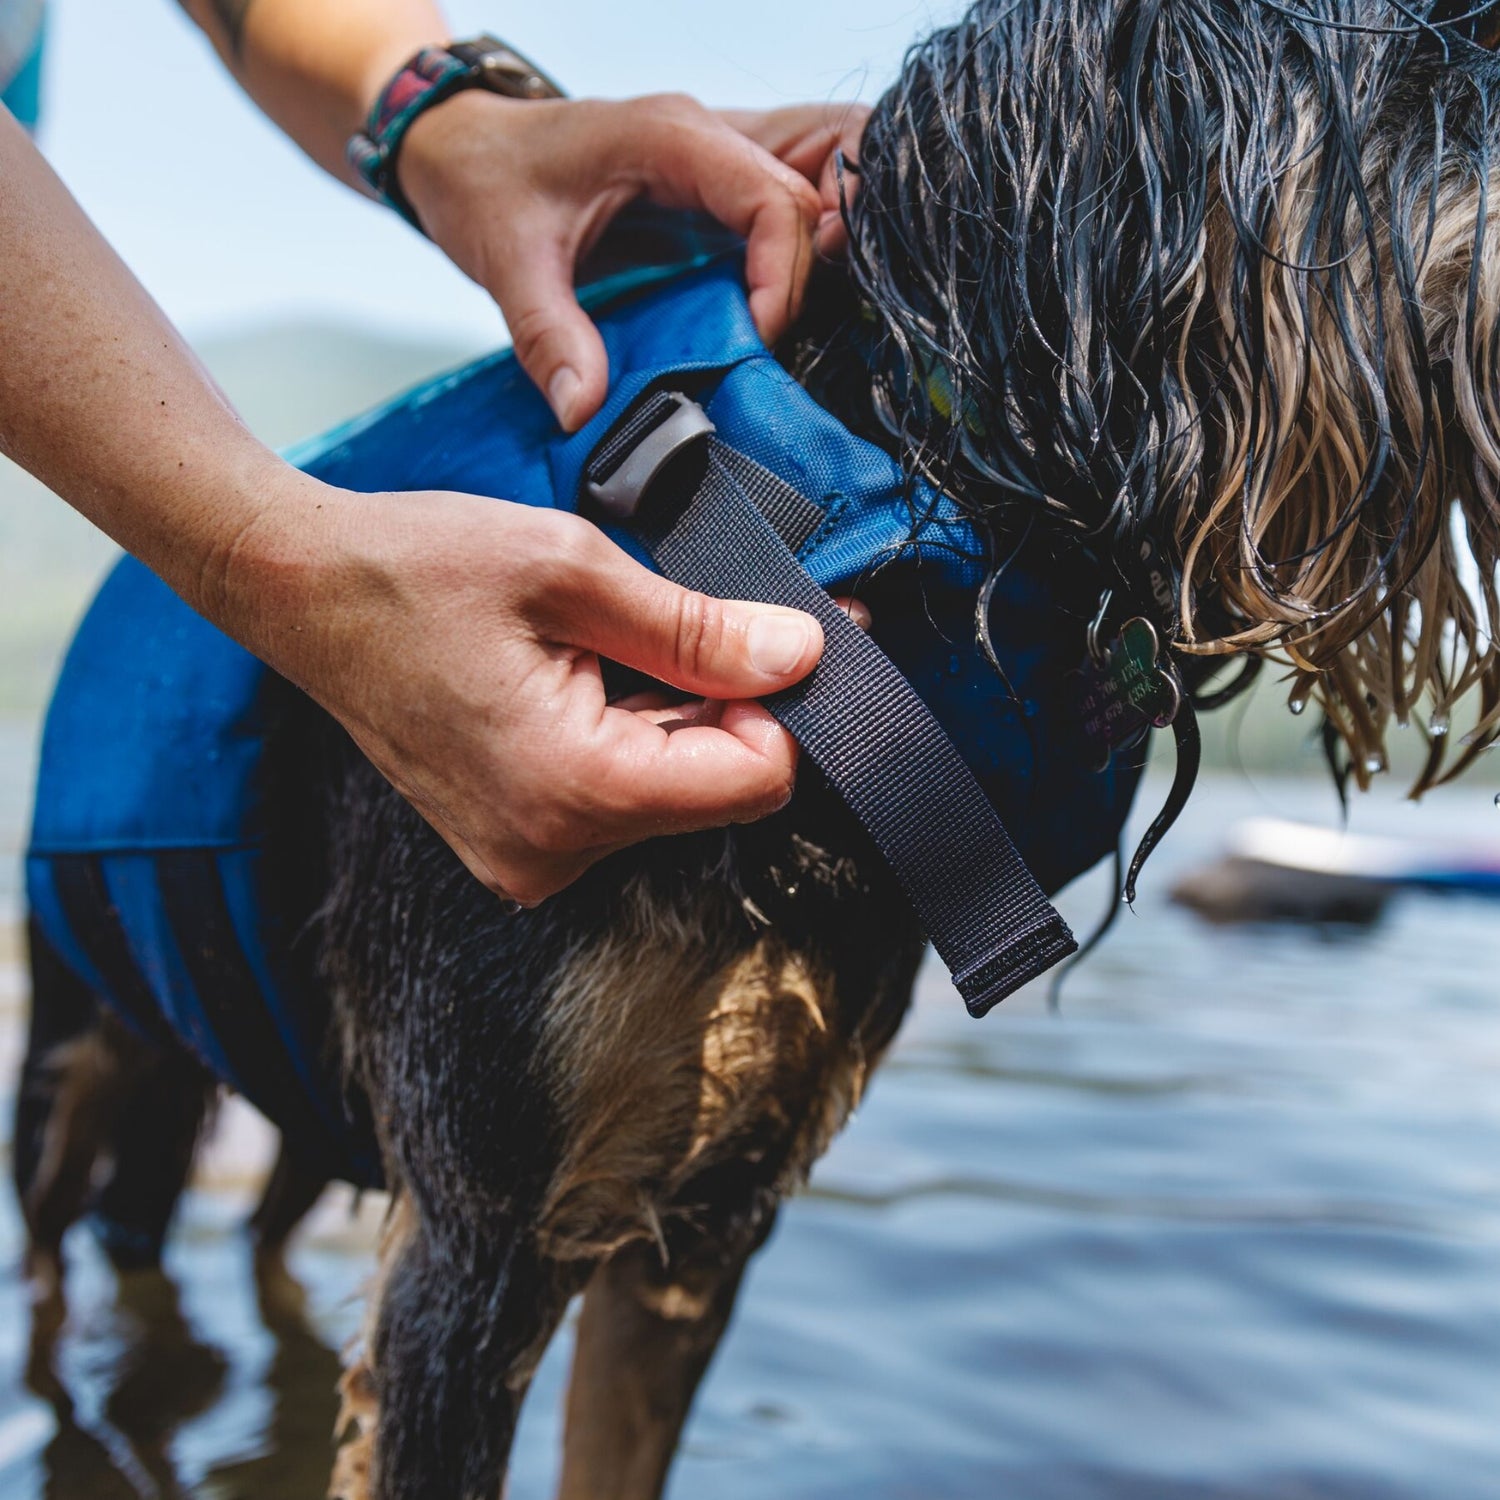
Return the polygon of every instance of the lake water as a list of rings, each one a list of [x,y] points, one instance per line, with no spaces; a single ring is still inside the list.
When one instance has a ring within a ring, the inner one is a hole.
[[[1405,898],[1368,934],[1208,929],[1165,899],[1174,876],[1211,856],[1233,817],[1267,811],[1331,819],[1330,795],[1314,782],[1212,780],[1149,870],[1137,912],[1072,980],[1060,1017],[1030,992],[974,1023],[933,965],[894,1058],[751,1272],[736,1323],[705,1385],[669,1490],[676,1500],[794,1495],[822,1500],[1095,1500],[1496,1500],[1500,1495],[1500,928],[1495,907],[1473,899]],[[81,1500],[192,1495],[227,1500],[315,1500],[327,1477],[339,1348],[354,1332],[378,1204],[352,1219],[347,1196],[326,1202],[290,1260],[305,1297],[257,1295],[238,1227],[267,1138],[246,1111],[230,1110],[200,1186],[187,1200],[163,1277],[133,1277],[118,1287],[84,1233],[71,1242],[71,1313],[46,1362],[27,1371],[28,1298],[13,1272],[20,1248],[14,1206],[0,1191],[0,1489],[2,1500]],[[1358,827],[1500,838],[1492,787],[1479,782],[1412,811],[1383,798],[1357,816]],[[512,1497],[543,1497],[555,1468],[566,1339],[544,1363],[517,1446]],[[0,938],[0,1094],[10,1089],[23,1000],[13,934]],[[18,828],[26,744],[0,736],[0,840]],[[1085,927],[1103,897],[1086,883],[1066,905]]]

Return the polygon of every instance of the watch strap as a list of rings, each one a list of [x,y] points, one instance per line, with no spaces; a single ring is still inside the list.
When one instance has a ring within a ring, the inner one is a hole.
[[[482,35],[474,39],[420,49],[397,71],[374,102],[364,129],[351,137],[346,148],[347,158],[369,191],[421,231],[419,217],[401,190],[395,170],[400,148],[410,124],[427,109],[468,88],[480,88],[516,99],[564,98],[563,90],[525,56],[494,36]]]

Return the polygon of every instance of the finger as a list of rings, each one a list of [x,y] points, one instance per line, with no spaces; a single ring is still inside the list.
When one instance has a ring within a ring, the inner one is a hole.
[[[677,696],[658,690],[634,693],[611,701],[610,706],[630,711],[654,724],[670,728],[681,727],[692,724],[717,726],[725,706],[723,700],[707,699],[684,700]],[[861,629],[868,632],[873,622],[871,611],[861,600],[847,596],[835,596],[834,603]]]
[[[577,431],[599,408],[608,390],[608,357],[598,329],[577,302],[573,284],[574,248],[556,236],[538,236],[525,242],[521,229],[513,225],[506,242],[515,249],[496,253],[487,285],[508,324],[518,360],[547,400],[565,431]]]
[[[858,144],[871,111],[869,107],[858,103],[800,104],[768,111],[733,109],[717,111],[722,119],[822,189],[827,181],[827,165],[838,148],[855,157]]]
[[[769,198],[746,230],[745,272],[750,310],[758,333],[768,346],[775,346],[800,315],[807,283],[815,258],[814,235],[819,214],[815,197],[799,191],[791,205]],[[710,203],[710,212],[722,212]]]
[[[653,198],[667,206],[699,208],[747,239],[746,268],[751,310],[761,337],[772,343],[781,336],[796,316],[812,261],[812,234],[822,208],[808,180],[705,108],[687,100],[655,101],[640,117],[639,168]]]
[[[435,814],[428,806],[416,802],[418,810],[458,857],[472,875],[502,903],[524,905],[533,903],[520,901],[497,875],[491,865],[478,853],[473,844],[444,818]]]
[[[749,601],[724,601],[678,586],[648,571],[592,527],[578,534],[568,557],[557,561],[557,574],[539,594],[536,606],[542,628],[563,644],[589,650],[646,673],[696,697],[732,699],[758,697],[785,687],[807,675],[822,654],[823,633],[816,619],[800,611]]]
[[[619,704],[614,706],[625,707],[647,722],[670,731],[694,725],[716,726],[722,710],[722,704],[717,700],[698,699],[664,704],[631,705]]]
[[[600,772],[594,781],[601,835],[618,842],[755,820],[786,805],[794,785],[798,751],[790,734],[759,704],[740,701],[721,705],[716,724],[696,723],[670,727],[651,724],[635,715],[609,709],[602,724]]]
[[[823,213],[819,221],[814,240],[816,253],[819,258],[825,260],[842,260],[848,253],[848,236],[842,213],[837,210]]]
[[[673,710],[684,710],[703,700],[683,700],[680,694],[675,694],[658,689],[637,692],[608,700],[609,706],[621,708],[634,712],[649,712]]]
[[[840,170],[840,152],[848,161],[857,161],[861,138],[871,110],[862,103],[799,105],[770,111],[720,110],[721,118],[806,178],[818,191],[822,211],[814,234],[817,255],[833,259],[847,252],[847,235],[843,217],[844,197],[852,202],[860,183],[857,174]]]
[[[861,629],[868,632],[873,624],[873,617],[869,608],[859,599],[849,596],[835,596],[834,602]]]

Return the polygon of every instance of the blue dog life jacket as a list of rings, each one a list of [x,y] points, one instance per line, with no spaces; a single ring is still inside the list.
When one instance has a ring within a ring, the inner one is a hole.
[[[896,460],[821,409],[760,342],[750,318],[737,258],[714,255],[687,267],[618,276],[591,293],[615,383],[604,411],[580,433],[567,437],[508,350],[441,377],[293,452],[292,460],[322,480],[358,491],[448,489],[576,509],[601,442],[651,390],[691,388],[723,443],[809,503],[788,541],[818,589],[859,594],[873,610],[874,638],[952,741],[1044,892],[1052,893],[1114,849],[1139,777],[1135,763],[1093,771],[1060,685],[1080,661],[1097,594],[1093,580],[1055,566],[1049,542],[1024,541],[995,584],[989,620],[1000,676],[975,641],[975,596],[987,573],[982,540],[952,501],[912,487]],[[127,1022],[150,1037],[171,1033],[289,1134],[323,1147],[333,1170],[359,1184],[380,1179],[369,1122],[351,1117],[329,1049],[327,999],[292,955],[292,923],[267,864],[266,747],[280,679],[185,605],[141,564],[125,559],[105,582],[69,650],[46,722],[26,878],[33,921],[54,955]],[[613,537],[645,562],[653,559],[634,528],[610,527]]]

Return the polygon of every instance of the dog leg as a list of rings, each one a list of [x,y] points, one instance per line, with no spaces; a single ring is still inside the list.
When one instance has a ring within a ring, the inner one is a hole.
[[[122,1084],[106,1151],[114,1163],[94,1202],[90,1224],[117,1271],[132,1271],[158,1267],[168,1227],[192,1168],[198,1140],[217,1090],[213,1079],[185,1052],[156,1052],[128,1037],[115,1038]]]
[[[371,1350],[376,1338],[386,1283],[419,1230],[417,1216],[409,1195],[401,1194],[395,1198],[382,1232],[379,1253],[379,1273],[367,1296],[364,1335],[355,1355],[337,1384],[340,1403],[335,1425],[335,1438],[338,1448],[326,1500],[370,1500],[375,1447],[377,1442],[380,1410]]]
[[[27,1048],[16,1093],[13,1132],[13,1172],[18,1198],[24,1202],[32,1189],[45,1148],[45,1139],[61,1079],[53,1061],[59,1049],[92,1033],[99,1025],[101,1012],[93,992],[66,968],[48,945],[38,923],[33,919],[28,930],[32,993]]]
[[[330,1180],[328,1172],[306,1160],[282,1137],[276,1161],[259,1203],[249,1222],[258,1262],[278,1260],[290,1235],[315,1204]]]
[[[730,1238],[697,1237],[664,1266],[662,1251],[655,1243],[633,1242],[597,1269],[585,1292],[569,1389],[560,1500],[655,1500],[660,1495],[697,1387],[727,1326],[746,1265],[770,1230],[773,1214],[764,1214]]]
[[[184,1052],[146,1042],[101,1008],[92,991],[62,962],[34,921],[30,931],[32,998],[30,1035],[16,1105],[14,1175],[29,1234],[28,1269],[43,1297],[60,1291],[62,1238],[75,1220],[93,1208],[103,1244],[119,1270],[156,1265],[166,1228],[190,1168],[197,1136],[214,1088],[203,1068]],[[107,1163],[110,1171],[100,1183],[100,1169]]]
[[[60,1296],[62,1281],[62,1240],[68,1229],[83,1214],[92,1185],[94,1167],[106,1145],[117,1113],[118,1076],[114,1058],[98,1031],[53,1050],[46,1065],[54,1080],[49,1089],[49,1107],[38,1152],[27,1173],[21,1202],[28,1233],[26,1270],[40,1299]]]
[[[500,1492],[520,1407],[536,1366],[578,1281],[578,1270],[542,1260],[528,1243],[499,1223],[459,1237],[432,1231],[410,1207],[397,1210],[403,1221],[389,1236],[368,1351],[345,1377],[343,1423],[352,1423],[357,1434],[341,1453],[329,1495],[340,1500],[493,1500]]]
[[[335,1431],[339,1445],[326,1500],[370,1500],[372,1472],[378,1427],[379,1404],[376,1395],[374,1375],[362,1356],[346,1369],[337,1386],[340,1402]]]
[[[89,1117],[90,1092],[79,1072],[88,1057],[103,1067],[103,1052],[95,1049],[101,1026],[101,1011],[93,992],[66,967],[49,945],[35,919],[28,932],[32,995],[27,1048],[15,1096],[12,1167],[16,1191],[28,1228],[27,1268],[43,1297],[60,1291],[62,1235],[80,1212],[102,1136],[103,1121]]]

